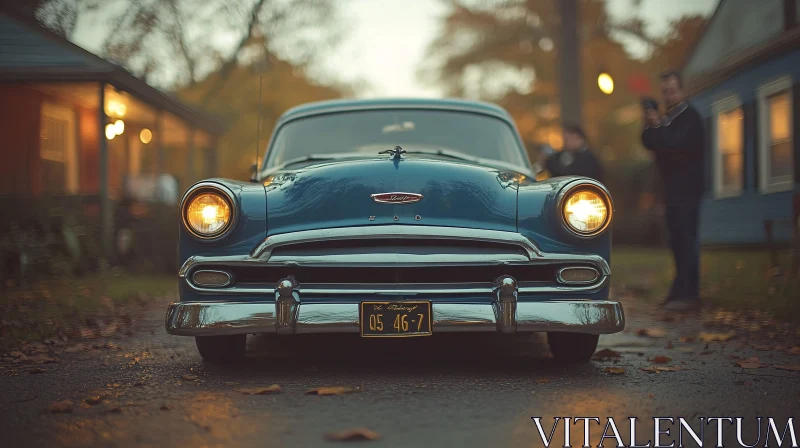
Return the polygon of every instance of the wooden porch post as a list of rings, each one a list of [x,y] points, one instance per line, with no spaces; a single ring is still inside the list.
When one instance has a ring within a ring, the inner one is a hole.
[[[99,144],[99,174],[100,214],[101,242],[106,259],[109,260],[113,257],[113,214],[109,194],[109,166],[108,141],[105,135],[105,126],[109,123],[104,109],[105,103],[105,90],[106,84],[101,82],[99,86],[98,128]]]
[[[157,163],[156,174],[160,176],[164,172],[165,166],[164,146],[163,125],[163,111],[159,109],[157,112],[156,121],[156,136],[157,141],[156,145],[157,153]]]

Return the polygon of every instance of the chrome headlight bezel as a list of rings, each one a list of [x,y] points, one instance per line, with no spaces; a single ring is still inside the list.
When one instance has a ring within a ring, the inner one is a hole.
[[[201,182],[194,185],[185,193],[180,206],[182,225],[190,235],[199,240],[205,242],[213,242],[224,238],[230,234],[236,223],[237,217],[237,212],[233,192],[222,184],[211,182]],[[225,226],[212,234],[206,234],[196,231],[190,224],[187,217],[188,205],[196,198],[200,195],[205,193],[215,194],[223,199],[227,204],[230,210],[230,218]]]
[[[613,218],[613,204],[610,193],[601,183],[590,179],[581,179],[570,183],[563,188],[559,194],[557,200],[557,209],[561,226],[566,232],[575,237],[583,239],[587,239],[596,237],[604,233],[609,227]],[[590,191],[598,195],[603,201],[607,210],[606,218],[603,224],[598,228],[589,232],[584,232],[574,228],[568,221],[565,211],[565,207],[568,199],[575,193],[586,190]]]

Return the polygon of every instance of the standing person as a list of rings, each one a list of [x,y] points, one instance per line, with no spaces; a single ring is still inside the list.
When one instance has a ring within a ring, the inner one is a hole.
[[[602,182],[603,169],[599,160],[590,148],[584,132],[578,125],[564,125],[563,130],[563,151],[556,152],[548,146],[543,146],[541,165],[554,177],[558,176],[575,175],[587,177]]]
[[[665,116],[661,117],[655,107],[645,105],[644,119],[645,125],[642,135],[643,145],[653,153],[665,187],[666,223],[669,236],[669,244],[673,255],[676,273],[671,289],[663,305],[665,309],[676,311],[687,311],[697,309],[701,306],[699,295],[700,258],[698,230],[701,200],[704,192],[704,129],[702,119],[696,110],[688,104],[680,75],[676,72],[668,72],[660,76],[660,85],[667,112]]]

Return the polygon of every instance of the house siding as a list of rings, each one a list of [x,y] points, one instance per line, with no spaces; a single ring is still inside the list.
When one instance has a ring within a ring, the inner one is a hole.
[[[797,168],[800,164],[800,136],[798,132],[798,100],[798,86],[800,82],[800,50],[796,50],[742,71],[692,99],[692,103],[708,124],[712,116],[712,103],[736,94],[741,100],[745,113],[744,168],[744,188],[740,196],[715,200],[711,187],[705,197],[701,218],[700,235],[702,244],[727,245],[766,243],[765,220],[774,221],[774,240],[780,242],[789,242],[792,236],[793,195],[800,192],[800,173]],[[765,194],[760,193],[758,187],[758,130],[756,113],[762,113],[756,108],[758,86],[787,75],[793,79],[794,101],[794,138],[795,182],[794,191]],[[709,146],[707,157],[706,175],[711,177],[713,157]],[[710,126],[706,132],[712,132]]]
[[[33,89],[19,85],[0,85],[0,133],[4,142],[0,146],[0,156],[3,160],[0,164],[0,194],[21,194],[39,191],[41,187],[39,179],[40,168],[39,163],[39,146],[40,113],[43,95]]]

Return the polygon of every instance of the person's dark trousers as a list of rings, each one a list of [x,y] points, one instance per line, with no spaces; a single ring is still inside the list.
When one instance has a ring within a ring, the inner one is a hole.
[[[698,232],[701,200],[703,196],[695,195],[668,196],[666,200],[666,213],[667,229],[669,236],[669,245],[673,255],[676,274],[667,300],[680,299],[699,299],[700,256]]]

